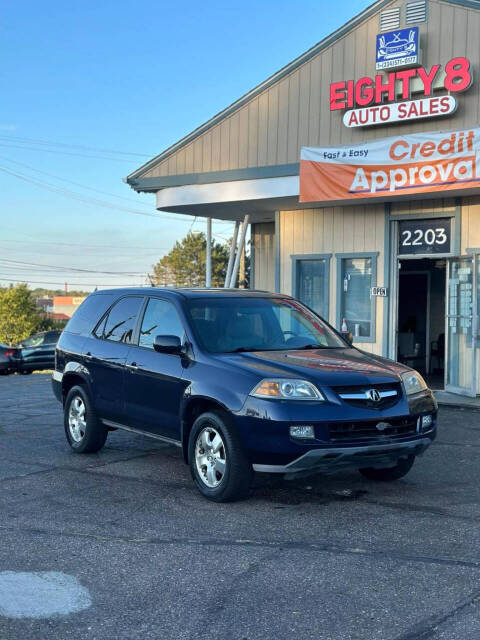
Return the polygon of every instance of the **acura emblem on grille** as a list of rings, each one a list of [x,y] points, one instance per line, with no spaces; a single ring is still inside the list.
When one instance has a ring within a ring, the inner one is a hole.
[[[383,431],[392,426],[388,423],[384,422],[379,422],[378,424],[377,422],[376,429],[379,431]]]
[[[365,395],[367,399],[373,402],[379,402],[381,398],[380,393],[375,389],[371,389],[367,391],[366,390]]]

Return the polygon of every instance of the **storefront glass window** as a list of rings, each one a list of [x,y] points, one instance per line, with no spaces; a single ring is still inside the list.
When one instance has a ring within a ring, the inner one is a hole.
[[[296,263],[296,297],[321,316],[328,320],[328,272],[326,259],[299,259]]]
[[[369,338],[373,337],[372,324],[372,302],[370,292],[373,285],[372,272],[372,258],[358,257],[360,258],[341,258],[341,278],[340,323],[345,318],[348,331],[352,333],[354,337]]]
[[[449,265],[447,335],[448,342],[447,359],[447,387],[451,387],[468,392],[472,391],[474,356],[472,352],[472,328],[474,269],[473,258],[457,258],[451,260]]]

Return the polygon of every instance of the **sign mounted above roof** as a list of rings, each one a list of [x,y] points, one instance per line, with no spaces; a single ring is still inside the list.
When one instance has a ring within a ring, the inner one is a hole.
[[[376,70],[389,69],[387,68],[412,66],[420,63],[419,50],[419,33],[418,26],[406,29],[402,29],[386,33],[378,34],[376,41]]]

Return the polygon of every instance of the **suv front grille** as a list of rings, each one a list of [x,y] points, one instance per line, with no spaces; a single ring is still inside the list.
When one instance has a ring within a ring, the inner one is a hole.
[[[337,393],[343,401],[352,406],[361,408],[378,409],[385,409],[394,406],[400,399],[402,395],[401,383],[385,383],[383,384],[340,386],[332,387],[333,391]],[[372,399],[372,391],[374,397],[377,396],[377,399]]]
[[[417,419],[409,416],[398,418],[386,419],[381,421],[375,420],[350,421],[331,423],[328,424],[330,441],[334,442],[352,440],[359,440],[377,438],[382,438],[382,436],[395,437],[399,437],[417,434]]]

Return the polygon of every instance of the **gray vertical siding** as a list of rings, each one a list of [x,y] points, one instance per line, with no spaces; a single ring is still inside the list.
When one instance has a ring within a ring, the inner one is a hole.
[[[259,223],[252,225],[252,230],[251,234],[252,240],[252,249],[254,256],[254,276],[253,287],[256,289],[266,290],[271,292],[275,291],[275,226],[273,222]]]
[[[291,295],[295,292],[292,278],[291,255],[332,254],[329,287],[329,321],[336,326],[337,285],[336,280],[336,254],[355,253],[360,254],[378,252],[377,261],[377,283],[383,286],[384,270],[383,252],[385,229],[384,204],[373,204],[286,211],[280,211],[280,292]],[[387,310],[388,299],[383,298],[376,301],[376,330],[375,343],[361,343],[361,349],[378,354],[382,354],[382,342],[383,312]]]

